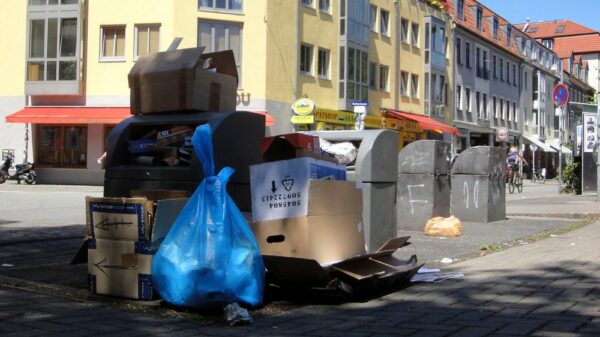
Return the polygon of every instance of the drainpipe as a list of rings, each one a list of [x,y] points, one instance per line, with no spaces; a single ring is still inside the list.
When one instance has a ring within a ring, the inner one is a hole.
[[[394,96],[393,94],[394,100],[393,102],[395,110],[399,110],[399,99],[398,90],[400,87],[400,62],[399,58],[400,54],[400,44],[399,40],[400,22],[400,4],[398,0],[394,1],[395,9],[395,29],[394,33],[395,37],[394,58]]]
[[[457,113],[456,109],[456,102],[455,102],[457,94],[456,90],[457,86],[456,81],[456,63],[455,65],[457,59],[455,43],[456,43],[456,24],[454,21],[452,16],[448,14],[448,19],[452,20],[451,27],[451,31],[452,45],[453,47],[451,52],[453,53],[451,68],[452,74],[452,94],[453,99],[449,100],[452,102],[451,113],[451,125],[453,125],[456,118]],[[453,158],[457,153],[456,143],[457,141],[457,136],[453,134],[451,136],[451,154]],[[460,94],[462,95],[462,91]]]

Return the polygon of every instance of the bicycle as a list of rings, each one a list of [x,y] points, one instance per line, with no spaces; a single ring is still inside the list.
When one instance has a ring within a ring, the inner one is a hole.
[[[519,172],[515,170],[511,167],[507,165],[508,174],[507,181],[507,185],[509,193],[512,194],[514,193],[515,189],[520,193],[522,192],[523,188],[523,184],[522,177],[519,173]]]
[[[540,169],[542,170],[534,169],[532,171],[532,176],[531,178],[532,182],[536,182],[542,184],[544,184],[546,180],[546,169],[544,168]]]

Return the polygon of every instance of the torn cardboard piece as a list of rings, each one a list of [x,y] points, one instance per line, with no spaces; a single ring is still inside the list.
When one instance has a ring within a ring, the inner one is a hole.
[[[120,240],[130,240],[137,241],[144,240],[149,241],[152,227],[152,222],[154,209],[154,205],[152,201],[145,198],[118,198],[86,197],[86,210],[87,236],[99,239]]]
[[[312,259],[283,256],[264,255],[263,257],[271,283],[283,289],[288,288],[301,288],[328,289],[344,293],[351,296],[362,296],[372,292],[381,291],[408,282],[421,266],[414,255],[408,260],[397,259],[393,255],[397,250],[407,244],[409,237],[401,237],[390,240],[375,253],[358,256],[326,266],[319,264],[316,260]]]

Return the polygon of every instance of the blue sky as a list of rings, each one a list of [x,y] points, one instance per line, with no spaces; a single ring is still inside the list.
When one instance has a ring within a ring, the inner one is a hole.
[[[514,24],[519,23],[524,23],[528,16],[532,22],[564,19],[573,21],[593,29],[600,31],[600,0],[502,0],[479,0],[479,2]]]

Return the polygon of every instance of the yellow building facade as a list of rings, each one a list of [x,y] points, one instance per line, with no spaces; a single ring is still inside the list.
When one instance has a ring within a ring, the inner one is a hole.
[[[0,5],[0,30],[13,32],[0,37],[5,48],[0,66],[6,78],[0,85],[0,139],[4,152],[20,153],[26,150],[39,167],[40,182],[102,184],[103,168],[96,160],[103,152],[107,133],[114,124],[128,115],[129,93],[127,75],[139,55],[166,50],[176,38],[182,38],[179,48],[204,47],[206,52],[230,49],[234,50],[239,76],[236,109],[269,113],[277,122],[266,130],[271,135],[310,129],[353,129],[356,123],[355,104],[366,106],[365,128],[391,128],[401,131],[400,144],[427,136],[416,120],[395,116],[388,121],[381,111],[389,110],[428,116],[436,120],[448,122],[448,100],[444,108],[429,102],[431,87],[428,77],[431,67],[426,65],[425,58],[435,59],[429,49],[434,40],[425,33],[433,21],[449,35],[447,14],[423,1],[363,0],[359,1],[321,0],[231,0],[4,0]],[[301,98],[308,98],[317,105],[310,124],[293,124],[291,104]],[[437,67],[447,82],[452,83],[449,68]],[[403,39],[403,23],[409,22],[408,40]],[[82,119],[95,113],[104,113],[106,118]],[[410,40],[414,30],[415,41]]]

